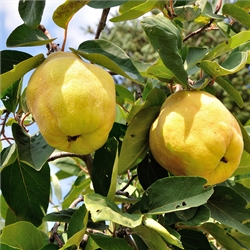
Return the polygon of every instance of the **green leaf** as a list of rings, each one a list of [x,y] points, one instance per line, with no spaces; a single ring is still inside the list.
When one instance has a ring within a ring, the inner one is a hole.
[[[217,77],[215,80],[217,84],[219,84],[229,95],[235,102],[241,109],[244,105],[244,102],[241,95],[235,87],[227,78],[221,77]]]
[[[108,41],[100,39],[95,40],[89,40],[84,42],[80,44],[77,50],[70,48],[73,52],[77,53],[93,63],[98,64],[110,70],[131,80],[140,83],[144,83],[144,80],[134,65],[132,61],[122,49],[116,45]]]
[[[140,214],[134,214],[122,213],[114,202],[105,197],[102,196],[98,194],[88,194],[84,196],[85,205],[86,203],[86,208],[90,211],[92,220],[95,222],[100,221],[111,221],[124,226],[126,227],[133,228],[141,224],[142,219],[142,215]]]
[[[93,7],[91,8],[102,9],[118,6],[128,1],[126,0],[113,0],[109,1],[103,0],[90,0],[90,3],[89,1],[88,6]]]
[[[3,229],[1,237],[1,242],[14,248],[21,249],[40,249],[44,244],[44,240],[48,239],[47,238],[47,235],[41,231],[36,228],[35,226],[28,222],[23,221],[13,224],[9,225],[4,228]]]
[[[15,141],[17,145],[18,156],[19,160],[23,162],[28,165],[29,165],[37,170],[40,170],[54,150],[55,149],[50,146],[49,146],[40,133],[36,134],[33,136],[29,136],[23,129],[19,124],[14,123],[12,126],[12,131]]]
[[[39,46],[47,44],[55,40],[56,39],[48,39],[48,37],[39,29],[38,28],[34,29],[24,24],[23,24],[19,26],[14,30],[12,32],[7,39],[6,44],[9,47],[14,47],[33,46]]]
[[[0,242],[0,249],[3,250],[20,250],[20,248],[18,247],[12,247],[6,244]]]
[[[2,93],[1,94],[2,98],[1,99],[3,103],[7,110],[13,113],[15,113],[15,111],[19,102],[21,89],[22,87],[22,80],[19,80],[14,83]]]
[[[154,63],[154,64],[147,69],[147,73],[151,76],[153,76],[160,80],[160,81],[164,82],[168,82],[169,80],[174,78],[174,74],[165,66],[160,58]]]
[[[151,43],[154,48],[159,54],[165,66],[170,70],[171,70],[175,77],[183,86],[187,86],[187,73],[184,68],[182,58],[180,51],[182,48],[182,38],[180,32],[176,26],[168,19],[162,16],[156,16],[154,17],[148,17],[144,18],[141,22],[142,28],[143,28]]]
[[[135,19],[156,8],[159,9],[163,9],[164,7],[164,2],[157,0],[146,0],[148,1],[144,1],[141,4],[134,6],[126,11],[121,13],[121,15],[114,17],[109,20],[112,22],[118,22],[130,20]]]
[[[217,22],[217,26],[218,26],[220,30],[227,39],[237,34],[237,32],[232,25],[229,24],[224,22]]]
[[[245,247],[245,249],[250,249],[250,245],[249,236],[247,236],[239,232],[231,232],[230,235],[239,242],[240,242],[243,247]]]
[[[41,170],[37,171],[29,166],[23,163],[16,160],[14,163],[6,167],[2,170],[1,185],[2,193],[7,203],[16,216],[21,220],[30,221],[36,226],[38,226],[42,223],[42,219],[48,207],[50,190],[50,169],[48,164],[45,164]]]
[[[62,202],[62,208],[65,209],[69,207],[73,201],[79,197],[81,195],[83,195],[87,193],[92,193],[93,191],[90,187],[91,180],[89,179],[91,178],[87,178],[83,175],[84,176],[78,176],[74,183],[73,183],[69,192]]]
[[[212,60],[219,56],[228,52],[238,47],[246,42],[250,40],[250,30],[244,30],[246,31],[242,31],[230,38],[216,46],[216,47],[206,54],[206,56],[202,59],[205,60]]]
[[[95,152],[95,156],[93,161],[92,172],[92,180],[95,191],[95,193],[97,193],[103,196],[108,196],[108,198],[113,199],[115,195],[116,186],[117,178],[117,151],[118,143],[116,139],[114,138],[110,138],[106,143],[106,144]]]
[[[198,177],[185,177],[175,176],[173,177],[169,177],[158,180],[151,185],[145,192],[142,197],[141,202],[141,209],[142,213],[157,214],[168,213],[173,211],[177,211],[187,209],[191,207],[196,207],[206,203],[210,196],[212,195],[213,191],[212,187],[206,188],[203,187],[206,183],[205,179]]]
[[[135,116],[132,120],[126,132],[121,149],[118,165],[119,169],[118,173],[120,174],[133,167],[142,161],[145,157],[149,149],[149,143],[148,145],[149,135],[149,131],[151,126],[153,122],[156,118],[159,113],[161,106],[151,106],[145,109],[144,109],[137,114]],[[143,119],[143,124],[142,122]]]
[[[187,250],[192,250],[197,249],[197,246],[199,246],[199,249],[208,250],[214,250],[211,247],[207,238],[202,232],[198,231],[185,229],[182,229],[177,232],[181,235],[181,239],[184,249]]]
[[[214,189],[214,194],[210,198],[207,204],[211,212],[211,217],[217,221],[221,222],[223,224],[234,228],[244,234],[250,235],[249,227],[243,224],[243,222],[249,220],[250,216],[250,209],[246,209],[247,203],[245,199],[235,191],[229,187],[223,186],[216,186]]]
[[[4,50],[2,51],[1,52],[1,74],[2,74],[13,69],[14,66],[23,61],[32,57],[33,56],[27,53],[15,50]]]
[[[54,12],[52,18],[55,23],[56,24],[60,27],[64,29],[66,29],[68,25],[69,22],[76,12],[80,10],[81,8],[87,4],[88,4],[89,0],[77,0],[79,1],[66,0],[64,3],[57,7],[57,8]]]
[[[14,83],[17,81],[26,74],[26,73],[35,68],[44,60],[44,56],[41,54],[38,55],[23,61],[19,63],[11,70],[4,73],[0,75],[0,80],[1,84],[0,91],[2,93],[9,87]]]
[[[194,216],[186,221],[183,220],[184,218],[188,218],[186,216],[186,212],[190,210],[191,209],[179,211],[175,212],[176,215],[178,215],[178,217],[182,219],[182,220],[180,223],[189,226],[197,226],[209,220],[211,215],[210,211],[207,207],[206,205],[203,205],[196,208]],[[190,208],[193,209],[195,208]]]
[[[13,145],[6,147],[8,148],[4,148],[1,152],[1,170],[5,167],[12,164],[16,161],[17,157],[17,155],[16,144],[11,144]]]
[[[58,222],[62,222],[69,223],[71,218],[73,215],[77,210],[72,208],[67,208],[69,209],[63,209],[57,212],[54,212],[47,214],[43,217],[43,222],[49,221]]]
[[[175,8],[175,13],[177,14],[178,18],[181,18],[181,20],[190,22],[197,18],[200,14],[201,14],[202,10],[196,6],[189,5],[185,5],[180,7]]]
[[[182,245],[180,240],[176,237],[174,235],[170,234],[168,230],[165,228],[158,222],[151,218],[147,217],[143,219],[143,224],[147,227],[154,230],[155,231],[160,235],[161,235],[164,240],[169,243],[178,247],[182,249],[184,249]]]
[[[250,154],[250,136],[249,132],[250,130],[250,126],[248,126],[244,127],[238,119],[236,118],[241,129],[241,131],[243,138],[244,146],[244,150]],[[248,131],[246,130],[249,129]]]
[[[128,89],[121,85],[117,84],[115,86],[116,89],[116,93],[125,100],[130,103],[134,103],[135,100],[133,99],[135,99],[132,93]]]
[[[228,231],[223,230],[218,224],[214,223],[206,223],[201,226],[202,230],[203,229],[213,236],[216,241],[222,245],[225,249],[230,250],[246,250],[246,249],[242,247],[226,232]]]
[[[45,5],[45,0],[26,1],[24,1],[20,0],[19,3],[18,7],[19,13],[22,19],[26,25],[31,27],[34,28],[38,27],[40,25]]]
[[[71,246],[77,246],[77,248],[80,244],[86,231],[88,219],[88,212],[86,209],[85,205],[83,204],[73,215],[69,223],[69,225],[67,233],[68,239],[64,246],[61,249],[60,247],[61,250],[66,249]]]
[[[146,244],[150,250],[160,250],[158,249],[170,250],[170,249],[164,241],[162,237],[154,230],[143,225],[141,225],[137,227],[132,230],[141,237]]]
[[[246,174],[250,172],[250,153],[249,153],[244,150],[242,155],[240,163],[238,167],[234,173],[233,175],[235,176],[238,175]]]
[[[153,157],[151,154],[147,154],[145,158],[138,164],[137,171],[139,181],[144,190],[145,190],[152,184],[159,179],[166,177],[169,175],[168,171],[160,165],[159,164]]]
[[[97,249],[108,250],[130,250],[134,249],[132,247],[128,245],[128,243],[125,239],[117,238],[98,233],[94,233],[89,235],[88,244],[87,242],[86,250],[93,250]]]
[[[199,64],[199,66],[208,74],[213,77],[216,77],[223,76],[235,73],[244,68],[247,62],[248,58],[248,52],[234,52],[236,53],[232,53],[220,66],[216,61],[202,60]]]
[[[223,5],[222,11],[224,15],[227,15],[232,17],[241,23],[248,28],[250,28],[250,17],[249,13],[240,7],[234,4],[231,4],[227,3]]]

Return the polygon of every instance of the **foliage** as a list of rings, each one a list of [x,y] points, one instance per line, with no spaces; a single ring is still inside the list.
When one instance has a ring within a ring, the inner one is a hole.
[[[174,88],[184,88],[216,92],[238,118],[245,123],[249,117],[249,73],[247,66],[250,62],[249,46],[250,42],[249,17],[250,3],[238,0],[235,4],[218,2],[188,0],[184,1],[164,1],[158,0],[124,1],[71,1],[67,0],[56,9],[53,15],[53,21],[65,31],[64,50],[68,25],[78,10],[83,12],[86,4],[93,8],[103,9],[103,15],[97,30],[102,30],[109,9],[118,6],[120,14],[111,18],[108,22],[119,22],[120,38],[112,43],[109,38],[114,35],[111,30],[110,36],[103,35],[102,39],[83,41],[78,48],[69,49],[86,59],[107,69],[114,77],[121,76],[131,81],[129,86],[123,84],[118,80],[116,85],[117,103],[117,116],[108,140],[103,147],[90,155],[78,155],[57,151],[45,142],[39,131],[34,136],[28,133],[27,126],[33,123],[25,102],[25,93],[22,89],[22,79],[25,74],[35,68],[45,59],[43,54],[33,56],[18,50],[5,50],[1,52],[1,99],[4,105],[1,111],[2,122],[1,139],[10,145],[2,147],[1,156],[2,163],[1,208],[1,249],[8,249],[136,249],[140,250],[149,249],[155,250],[162,249],[250,249],[250,181],[250,130],[249,123],[241,126],[244,139],[244,151],[240,165],[232,177],[223,183],[204,188],[206,181],[201,177],[172,176],[160,166],[151,155],[148,144],[148,133],[151,125],[159,113],[161,105]],[[48,37],[46,28],[40,24],[45,1],[20,1],[18,7],[23,23],[12,32],[6,42],[8,47],[46,46],[49,54],[59,49],[53,38]],[[71,188],[63,199],[60,181],[74,176]],[[124,22],[140,19],[141,32],[133,26],[123,26]],[[48,207],[52,197],[57,197],[60,202],[54,206],[55,212],[48,213]],[[125,27],[130,28],[133,39],[129,39]],[[6,127],[11,127],[11,136],[6,136]],[[52,167],[59,169],[55,175],[50,173]],[[52,230],[48,230],[47,222],[54,223]],[[158,15],[144,15],[152,12],[155,14],[157,9]],[[245,101],[246,108],[242,111]]]

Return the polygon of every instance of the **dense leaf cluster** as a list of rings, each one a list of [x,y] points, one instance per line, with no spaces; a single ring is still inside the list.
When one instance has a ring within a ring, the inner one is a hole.
[[[1,52],[1,99],[4,105],[1,111],[1,139],[8,143],[1,151],[1,249],[105,249],[109,250],[150,249],[226,249],[230,250],[250,248],[250,187],[249,183],[250,161],[250,127],[240,124],[244,140],[244,150],[240,164],[232,177],[223,183],[208,187],[204,187],[206,180],[200,177],[173,176],[160,166],[151,155],[148,143],[149,129],[159,113],[162,104],[175,88],[202,90],[217,94],[229,109],[244,123],[249,119],[249,72],[247,67],[250,61],[249,47],[250,43],[249,17],[250,4],[246,0],[221,5],[222,1],[174,1],[149,0],[135,1],[118,0],[110,1],[71,1],[67,0],[54,11],[53,21],[67,33],[68,25],[77,11],[84,11],[85,5],[106,10],[119,5],[119,14],[108,21],[119,23],[100,39],[84,41],[76,48],[69,49],[86,59],[107,69],[112,75],[121,76],[131,82],[129,86],[119,81],[116,85],[117,107],[116,120],[105,145],[89,156],[59,152],[47,144],[41,134],[30,135],[27,128],[33,121],[25,102],[25,90],[22,92],[22,79],[25,74],[39,65],[45,58],[43,54],[33,56],[18,50],[5,50]],[[40,23],[46,1],[19,1],[19,13],[24,23],[19,26],[11,33],[6,42],[7,47],[40,46],[43,50],[45,43],[49,54],[58,49],[51,38],[46,35],[46,29]],[[71,176],[72,184],[66,195],[62,198],[62,188],[59,183]],[[47,212],[50,201],[57,212]],[[11,127],[11,136],[6,136],[6,127]],[[58,168],[57,174],[51,174],[51,167]],[[58,204],[52,203],[54,196],[59,200]],[[53,229],[48,229],[48,222],[53,223]],[[157,11],[157,15],[143,15]],[[100,23],[99,28],[103,25],[104,17]],[[117,29],[120,33],[115,37]]]

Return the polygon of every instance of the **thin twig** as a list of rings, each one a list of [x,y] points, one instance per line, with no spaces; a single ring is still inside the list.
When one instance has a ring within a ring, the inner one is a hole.
[[[6,140],[11,146],[11,143],[9,139],[13,139],[8,137],[5,135],[5,128],[7,120],[10,114],[10,113],[7,109],[3,111],[3,115],[5,112],[5,115],[3,119],[2,118],[3,122],[1,123],[2,127],[0,133],[0,135],[2,135],[5,141]]]
[[[72,202],[70,206],[69,207],[69,208],[73,208],[77,206],[79,204],[77,203],[83,202],[83,197],[80,197],[78,198]]]
[[[211,25],[215,19],[213,17],[207,24],[200,28],[195,31],[192,32],[186,36],[183,40],[183,42],[187,41],[190,38],[200,33],[201,33],[211,26]],[[214,14],[217,14],[221,8],[222,4],[222,0],[218,0],[215,11],[214,10]]]
[[[95,39],[98,39],[99,38],[101,33],[104,28],[105,28],[108,14],[109,14],[110,8],[105,8],[107,9],[103,9],[102,15],[98,25],[97,30],[95,35]]]
[[[128,186],[129,188],[129,186],[132,182],[138,175],[136,174],[132,176],[127,183],[122,189],[119,190],[121,191],[125,191]]]
[[[67,157],[74,157],[79,158],[84,161],[88,170],[88,172],[91,178],[92,168],[92,162],[93,160],[91,155],[90,154],[88,155],[83,155],[77,154],[66,152],[58,152],[60,153],[55,153],[50,156],[47,161],[49,161],[47,162],[53,161],[60,158]]]

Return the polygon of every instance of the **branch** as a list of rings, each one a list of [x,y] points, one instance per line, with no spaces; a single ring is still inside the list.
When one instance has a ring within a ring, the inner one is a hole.
[[[109,14],[110,8],[105,8],[107,9],[103,9],[102,15],[98,25],[97,30],[95,35],[95,39],[98,39],[103,29],[105,28],[108,14]]]
[[[60,158],[67,157],[75,157],[79,158],[84,161],[88,170],[88,172],[91,178],[92,170],[92,162],[93,160],[91,155],[90,154],[88,155],[82,155],[73,153],[65,152],[58,152],[60,153],[55,153],[50,156],[47,161],[49,161],[47,162],[53,161]]]
[[[183,42],[184,42],[190,38],[198,34],[203,32],[204,31],[209,27],[210,27],[213,22],[216,19],[212,18],[207,24],[200,28],[195,31],[192,32],[186,36],[183,40]],[[215,14],[217,14],[221,8],[222,4],[222,0],[218,0],[214,13]]]
[[[5,134],[5,128],[7,120],[10,114],[10,113],[7,109],[3,111],[3,115],[5,112],[5,114],[4,118],[2,118],[0,119],[4,121],[0,124],[1,125],[2,125],[1,131],[0,132],[0,136],[2,135],[4,139],[0,139],[2,140],[0,141],[5,140],[11,145],[10,139],[14,140],[12,139],[14,138],[8,138]]]

